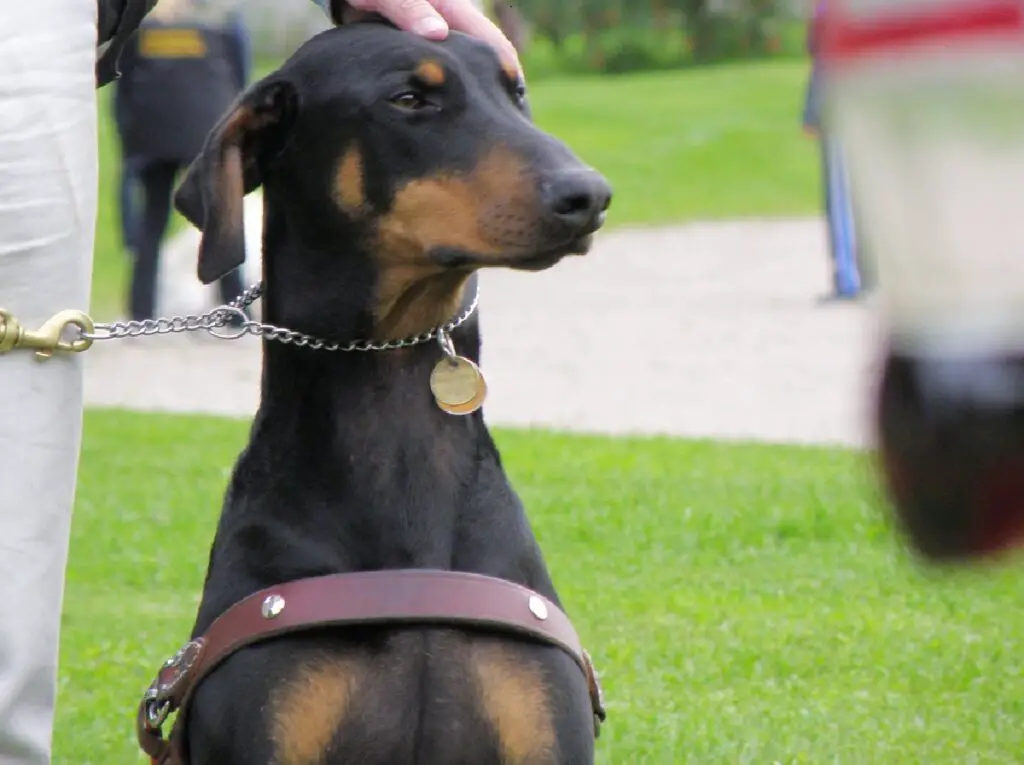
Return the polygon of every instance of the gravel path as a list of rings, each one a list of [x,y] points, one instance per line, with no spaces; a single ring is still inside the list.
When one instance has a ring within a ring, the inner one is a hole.
[[[483,365],[491,392],[485,410],[491,424],[549,427],[587,432],[664,434],[778,442],[865,444],[867,432],[865,415],[872,370],[874,329],[868,309],[860,304],[818,304],[829,285],[822,223],[817,220],[773,220],[691,225],[656,229],[621,229],[603,234],[590,257],[570,260],[543,274],[488,272],[482,278]],[[252,416],[258,401],[259,342],[251,337],[230,343],[194,336],[100,343],[86,355],[86,395],[88,404],[151,410]]]

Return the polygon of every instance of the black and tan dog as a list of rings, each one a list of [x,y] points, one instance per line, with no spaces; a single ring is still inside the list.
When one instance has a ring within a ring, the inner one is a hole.
[[[470,304],[479,267],[543,270],[569,255],[586,253],[612,196],[604,179],[531,121],[522,86],[487,46],[461,35],[434,44],[377,22],[329,30],[306,43],[282,68],[254,86],[217,128],[177,194],[177,207],[204,231],[198,273],[208,283],[240,265],[244,257],[242,196],[261,185],[264,193],[264,321],[342,343],[361,338],[375,343],[418,335],[448,323]],[[439,409],[427,381],[443,352],[434,341],[380,352],[332,352],[265,340],[261,404],[247,445],[234,470],[212,551],[195,633],[200,634],[234,602],[270,585],[322,574],[402,568],[476,572],[522,584],[559,603],[544,560],[480,412],[458,417]],[[306,633],[254,646],[232,656],[199,687],[187,715],[187,758],[191,765],[469,765],[536,763],[591,763],[594,755],[594,729],[586,679],[565,651],[535,642],[459,628],[363,628]],[[480,338],[475,315],[451,333],[458,355],[478,361]]]

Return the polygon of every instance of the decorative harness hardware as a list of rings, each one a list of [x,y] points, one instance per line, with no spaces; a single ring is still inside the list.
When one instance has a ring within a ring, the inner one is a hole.
[[[529,589],[503,579],[469,573],[432,570],[389,570],[332,575],[298,580],[259,591],[236,603],[211,624],[205,634],[190,641],[164,664],[139,706],[136,731],[140,746],[155,765],[187,765],[183,737],[188,704],[199,684],[227,658],[243,648],[275,637],[319,628],[374,625],[453,625],[512,634],[560,648],[572,657],[586,677],[594,716],[595,738],[606,715],[598,676],[567,615],[551,601]],[[162,729],[170,714],[178,712],[168,739]]]

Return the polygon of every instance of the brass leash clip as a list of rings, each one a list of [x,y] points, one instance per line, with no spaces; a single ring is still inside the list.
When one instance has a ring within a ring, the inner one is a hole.
[[[19,349],[31,349],[36,351],[36,356],[43,360],[51,358],[56,352],[69,353],[79,353],[89,349],[93,342],[92,334],[95,329],[92,319],[82,311],[74,310],[61,311],[45,322],[38,331],[27,330],[9,311],[0,308],[0,355]],[[78,330],[71,339],[66,339],[65,334],[70,327]]]

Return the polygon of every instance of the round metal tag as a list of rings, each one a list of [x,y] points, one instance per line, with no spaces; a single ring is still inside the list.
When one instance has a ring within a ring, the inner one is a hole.
[[[476,396],[465,404],[458,406],[443,406],[438,402],[439,406],[445,411],[450,414],[457,415],[468,415],[473,413],[481,408],[486,398],[487,392],[486,382],[481,373],[480,382],[480,387]]]
[[[479,369],[471,360],[458,356],[447,356],[438,362],[431,373],[430,382],[431,390],[439,407],[443,410],[455,414],[465,413],[456,411],[475,403],[472,411],[479,407],[486,392],[486,385]]]

